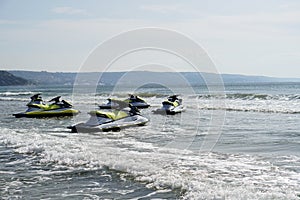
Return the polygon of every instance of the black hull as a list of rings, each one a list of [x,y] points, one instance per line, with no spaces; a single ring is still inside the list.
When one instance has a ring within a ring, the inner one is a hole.
[[[179,112],[175,112],[170,110],[158,109],[151,112],[155,113],[153,114],[169,115],[174,115],[178,113],[181,113]]]
[[[79,113],[57,113],[53,114],[51,113],[39,114],[33,115],[29,115],[25,113],[16,113],[18,114],[14,114],[12,115],[16,117],[17,118],[25,118],[23,117],[28,118],[47,118],[64,117],[71,117],[76,115]]]
[[[99,105],[99,108],[102,109],[114,109],[118,108],[118,106],[104,105]],[[132,106],[137,108],[140,109],[145,109],[150,107],[151,106],[147,104],[143,105],[136,105],[132,104]]]
[[[149,107],[151,106],[149,105],[140,105],[136,106],[134,105],[132,106],[140,109],[150,108]]]

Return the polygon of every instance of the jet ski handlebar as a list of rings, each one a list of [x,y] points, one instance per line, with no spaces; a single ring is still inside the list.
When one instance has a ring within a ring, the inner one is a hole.
[[[58,96],[54,98],[49,101],[50,102],[54,101],[55,102],[59,102],[61,100],[59,100],[61,96]]]
[[[34,94],[34,95],[30,97],[32,101],[39,99],[41,99],[40,95],[42,94],[38,93],[36,94]]]

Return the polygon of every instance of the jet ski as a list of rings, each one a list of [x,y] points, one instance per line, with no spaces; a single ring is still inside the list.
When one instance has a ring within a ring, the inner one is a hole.
[[[107,101],[107,103],[100,105],[99,106],[100,109],[115,109],[119,107],[119,105],[114,101],[115,99],[108,98]]]
[[[185,109],[185,108],[182,104],[182,99],[180,99],[179,100],[178,95],[171,95],[173,96],[169,96],[168,99],[162,102],[162,107],[156,110],[152,111],[153,113],[158,114],[163,114],[172,115],[183,112]]]
[[[125,102],[132,105],[132,106],[140,109],[147,108],[150,106],[150,105],[146,103],[146,101],[139,97],[138,96],[130,95],[131,96],[127,99],[123,101]],[[107,99],[107,103],[105,104],[99,105],[100,109],[108,109],[117,108],[118,106],[118,102],[117,104],[114,100],[113,102],[114,99],[109,99],[111,98]]]
[[[86,122],[79,123],[75,125],[67,127],[67,128],[71,129],[71,132],[100,132],[115,131],[119,131],[124,128],[135,126],[141,126],[146,124],[149,120],[145,117],[141,116],[138,109],[130,104],[120,100],[110,100],[114,103],[118,103],[118,108],[109,111],[105,111],[97,110],[89,112],[91,118]]]
[[[31,101],[27,104],[28,109],[24,112],[13,114],[16,118],[26,117],[29,118],[53,117],[71,116],[76,115],[80,112],[79,111],[74,109],[73,109],[71,104],[64,100],[60,101],[60,96],[58,96],[50,100],[49,102],[53,102],[52,104],[48,104],[43,101],[41,96],[40,95],[42,94],[36,94],[31,97]]]

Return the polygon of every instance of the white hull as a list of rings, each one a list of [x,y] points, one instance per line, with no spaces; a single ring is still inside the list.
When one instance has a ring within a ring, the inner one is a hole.
[[[105,123],[97,125],[89,123],[80,123],[71,127],[68,127],[72,129],[72,132],[92,132],[111,131],[117,131],[124,128],[135,126],[141,126],[146,124],[149,120],[146,118],[139,115],[133,115],[135,116],[130,116],[114,121],[112,121]]]

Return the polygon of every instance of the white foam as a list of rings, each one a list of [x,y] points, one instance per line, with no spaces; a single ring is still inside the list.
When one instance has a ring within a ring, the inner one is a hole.
[[[26,95],[30,95],[35,93],[28,91],[23,91],[21,92],[4,92],[0,93],[0,96],[15,96]]]
[[[132,137],[135,133],[131,136],[129,131],[119,137],[109,137],[107,135],[71,134],[67,137],[57,137],[53,135],[44,134],[37,130],[29,133],[24,130],[15,131],[10,129],[2,129],[0,136],[0,143],[10,144],[18,153],[37,153],[42,157],[41,162],[47,163],[51,162],[60,165],[69,166],[71,169],[75,167],[92,169],[106,166],[112,169],[126,172],[134,177],[136,181],[140,181],[145,183],[147,187],[155,188],[159,190],[170,188],[181,188],[184,192],[183,199],[293,199],[297,199],[300,192],[300,174],[272,164],[259,157],[244,155],[216,154],[217,153],[203,154],[198,154],[194,152],[155,146],[155,145],[136,140]]]
[[[221,105],[215,104],[214,105],[212,100],[206,99],[199,99],[198,108],[201,109],[215,109],[237,111],[250,112],[248,111],[254,112],[258,112],[279,113],[300,113],[300,103],[299,99],[293,101],[277,100],[259,100],[261,99],[255,100],[231,99],[224,99],[224,101]]]
[[[0,97],[0,101],[17,101],[26,102],[29,100],[24,98],[19,98],[7,97]]]
[[[17,173],[10,171],[0,171],[0,174],[12,174],[10,175],[15,174]]]

